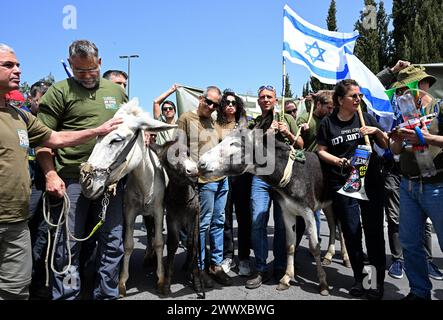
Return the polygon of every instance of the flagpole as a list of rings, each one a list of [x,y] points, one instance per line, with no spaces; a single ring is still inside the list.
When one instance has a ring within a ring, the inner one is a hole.
[[[281,113],[283,119],[285,111],[284,107],[285,101],[285,96],[286,78],[286,61],[285,57],[283,57],[282,64],[283,73],[282,78],[282,106]]]

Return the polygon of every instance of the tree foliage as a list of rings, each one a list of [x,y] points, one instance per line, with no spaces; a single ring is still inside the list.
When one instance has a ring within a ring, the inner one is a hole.
[[[286,73],[285,83],[285,87],[284,96],[287,98],[293,98],[293,93],[291,89],[290,78],[288,73]]]
[[[393,0],[392,16],[393,22],[392,41],[393,51],[392,56],[394,61],[401,59],[409,60],[413,63],[430,63],[443,61],[443,21],[440,16],[443,9],[443,0],[425,0],[421,1],[407,0]]]

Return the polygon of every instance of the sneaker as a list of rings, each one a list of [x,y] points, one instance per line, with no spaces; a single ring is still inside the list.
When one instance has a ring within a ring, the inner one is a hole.
[[[214,266],[214,265],[209,268],[209,273],[211,274],[215,281],[222,285],[227,286],[228,286],[232,285],[233,281],[231,277],[226,273],[224,271],[222,267],[220,266]]]
[[[232,258],[227,258],[223,260],[221,264],[221,267],[225,273],[229,273],[230,270],[236,267],[236,265]]]
[[[395,260],[391,265],[389,268],[388,273],[389,276],[396,279],[402,279],[404,275],[403,268],[403,262],[399,260]]]
[[[430,296],[426,298],[423,298],[418,296],[411,292],[406,296],[401,299],[402,300],[420,300],[424,301],[427,300],[431,300],[431,297]]]
[[[428,262],[428,274],[430,278],[437,280],[443,280],[443,275],[438,268],[433,262],[429,261]]]
[[[239,273],[237,273],[241,276],[250,276],[252,273],[250,266],[249,260],[241,260],[239,263]]]
[[[350,290],[349,289],[349,294],[354,297],[362,297],[365,293],[365,291],[363,287],[362,282],[358,281],[356,281],[352,286]]]

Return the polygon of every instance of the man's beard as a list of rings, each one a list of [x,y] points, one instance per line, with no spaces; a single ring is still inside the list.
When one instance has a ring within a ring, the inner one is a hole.
[[[83,80],[79,79],[74,76],[74,80],[78,83],[84,87],[88,89],[92,89],[96,87],[99,83],[100,79],[100,76],[94,79]]]

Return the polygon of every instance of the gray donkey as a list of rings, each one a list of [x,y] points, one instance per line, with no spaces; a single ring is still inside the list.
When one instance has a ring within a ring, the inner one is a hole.
[[[289,288],[290,280],[294,278],[295,228],[296,216],[301,216],[305,221],[309,236],[309,246],[316,262],[319,281],[319,290],[321,295],[329,295],[329,290],[325,273],[322,266],[320,256],[320,248],[316,234],[316,227],[314,215],[315,210],[323,209],[324,213],[329,215],[330,199],[328,193],[327,182],[323,173],[319,158],[315,153],[305,152],[306,159],[304,163],[290,160],[293,149],[286,144],[275,139],[274,131],[263,131],[269,128],[272,120],[272,116],[264,118],[257,128],[250,130],[237,130],[227,137],[218,145],[201,156],[198,165],[200,174],[207,176],[239,175],[246,172],[256,175],[272,186],[276,192],[276,199],[282,208],[286,232],[287,250],[287,266],[285,275],[281,278],[277,290],[284,290]]]

